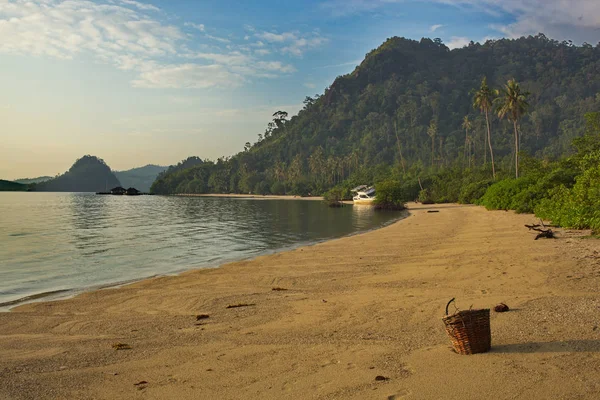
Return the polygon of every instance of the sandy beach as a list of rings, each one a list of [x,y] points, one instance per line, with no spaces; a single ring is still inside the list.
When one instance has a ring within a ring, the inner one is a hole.
[[[325,199],[321,196],[306,196],[306,197],[291,195],[268,195],[246,194],[178,194],[175,196],[192,197],[204,197],[227,198],[254,199],[275,200],[299,200],[318,201],[322,201]]]
[[[27,304],[0,315],[0,399],[486,399],[600,399],[600,242],[576,232],[561,231],[559,240],[538,240],[522,225],[536,221],[533,216],[500,211],[490,212],[477,206],[411,204],[409,217],[379,230],[220,267],[142,281],[125,287],[89,292],[67,300]],[[446,302],[454,296],[461,309],[491,307],[502,301],[511,307],[510,313],[492,313],[492,352],[464,357],[452,352],[441,320]],[[119,343],[130,349],[117,350],[112,347]],[[196,320],[201,313],[210,317]]]

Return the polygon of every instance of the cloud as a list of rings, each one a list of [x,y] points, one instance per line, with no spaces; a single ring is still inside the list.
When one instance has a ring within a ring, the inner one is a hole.
[[[471,41],[472,40],[466,37],[461,37],[453,36],[450,41],[446,44],[448,48],[452,49],[466,47]]]
[[[141,10],[148,11],[160,11],[160,9],[150,4],[147,4],[140,2],[132,0],[118,0],[120,4],[121,3],[127,5],[131,5]]]
[[[232,42],[228,39],[215,36],[207,34],[205,37],[212,40],[223,43],[230,43]]]
[[[333,68],[345,66],[356,66],[360,64],[363,60],[361,59],[357,59],[359,60],[356,60],[348,62],[338,64],[326,65],[314,68],[316,69]]]
[[[302,34],[298,32],[282,32],[284,33],[268,32],[263,32],[255,33],[256,38],[262,39],[254,44],[256,46],[264,46],[263,40],[268,43],[279,47],[279,51],[284,54],[289,54],[295,56],[300,57],[307,51],[319,47],[328,42],[328,39],[323,37],[317,32],[313,32],[309,34]]]
[[[429,31],[433,33],[434,32],[443,27],[445,26],[441,24],[434,24],[436,25],[432,25],[429,29]]]
[[[317,86],[315,84],[310,82],[307,82],[302,85],[308,88],[313,89]]]
[[[251,48],[222,37],[204,34],[205,38],[217,43],[209,45],[196,43],[179,27],[166,22],[172,20],[158,8],[142,1],[122,0],[0,0],[0,56],[4,54],[71,59],[90,55],[99,61],[136,75],[131,82],[134,87],[155,88],[186,88],[235,87],[250,81],[250,77],[263,78],[273,78],[296,71],[293,66],[279,61],[261,59],[271,53],[268,49],[252,52]],[[282,36],[281,46],[289,47],[290,54],[301,55],[304,50],[315,46],[320,37],[315,34],[304,35],[297,32],[280,34],[263,32],[265,37],[276,42]],[[202,32],[206,30],[203,24],[187,22],[180,25]],[[249,32],[254,36],[254,28],[246,27]],[[211,51],[199,52],[198,48]]]
[[[528,35],[534,35],[541,32],[550,37],[560,40],[570,39],[577,43],[587,42],[594,44],[600,41],[600,1],[594,0],[327,0],[321,3],[321,8],[329,12],[332,17],[344,17],[356,14],[374,12],[386,7],[411,1],[415,3],[422,2],[460,7],[469,10],[512,19],[512,23],[492,25],[492,28],[506,36],[512,38]]]
[[[151,70],[141,73],[138,79],[133,81],[133,86],[141,88],[177,88],[200,89],[208,88],[216,86],[227,87],[235,87],[243,84],[243,78],[239,75],[233,74],[221,65],[211,65],[183,64],[181,65],[172,65],[154,68]]]
[[[183,26],[190,27],[191,27],[196,29],[202,32],[206,31],[205,30],[205,25],[203,24],[198,24],[187,22],[183,24],[185,25]]]

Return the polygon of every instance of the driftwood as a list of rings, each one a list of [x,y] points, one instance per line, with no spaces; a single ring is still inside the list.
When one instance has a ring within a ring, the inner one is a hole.
[[[553,231],[550,229],[542,229],[546,227],[543,223],[544,222],[540,220],[540,224],[525,225],[529,230],[533,230],[534,231],[539,232],[536,236],[534,240],[537,240],[541,238],[547,238],[552,239],[556,238]]]
[[[257,305],[253,303],[247,304],[249,303],[240,303],[238,304],[229,305],[225,308],[230,309],[234,308],[247,307],[253,306]]]

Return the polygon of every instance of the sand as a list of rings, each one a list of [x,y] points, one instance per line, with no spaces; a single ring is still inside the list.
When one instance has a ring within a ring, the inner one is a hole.
[[[322,201],[325,199],[320,196],[304,196],[306,197],[291,195],[268,195],[246,194],[178,194],[175,196],[188,197],[203,197],[226,198],[253,199],[274,200],[299,200],[318,201]]]
[[[0,399],[596,399],[600,398],[600,241],[582,238],[579,233],[562,232],[560,240],[537,240],[522,224],[534,222],[533,216],[487,211],[480,207],[452,205],[438,206],[411,206],[411,217],[380,230],[207,270],[148,280],[120,288],[90,292],[68,300],[23,305],[0,316]],[[510,313],[492,313],[492,352],[464,357],[452,352],[441,321],[446,301],[456,296],[459,307],[492,307],[503,300],[511,307]],[[115,343],[129,344],[130,350],[113,350]],[[246,307],[225,308],[238,303],[254,304]],[[197,314],[209,314],[209,318],[196,321]],[[375,380],[380,374],[389,380]],[[440,213],[426,213],[434,208]]]

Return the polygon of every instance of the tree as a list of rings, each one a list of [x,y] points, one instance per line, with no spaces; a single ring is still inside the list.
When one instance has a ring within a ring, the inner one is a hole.
[[[428,128],[427,131],[428,136],[431,138],[431,163],[432,167],[434,166],[435,156],[435,138],[437,134],[437,121],[434,119],[432,119]]]
[[[277,128],[282,128],[285,124],[287,121],[288,113],[284,111],[278,111],[273,114],[274,120],[273,118],[273,122],[276,124]]]
[[[522,91],[520,85],[515,79],[510,79],[502,90],[502,97],[498,99],[499,106],[498,111],[498,115],[502,120],[505,116],[509,121],[513,122],[515,146],[515,174],[517,179],[519,176],[519,170],[518,172],[519,160],[518,156],[520,144],[519,141],[518,124],[520,119],[527,113],[529,106],[527,100],[530,94],[528,91]]]
[[[464,117],[463,121],[462,128],[465,129],[465,143],[464,152],[465,160],[469,159],[468,164],[470,168],[470,141],[469,132],[472,128],[472,124],[467,114],[467,116]]]
[[[489,88],[486,77],[484,77],[481,83],[480,89],[476,91],[473,100],[473,107],[480,110],[481,112],[485,114],[487,127],[487,142],[489,145],[493,176],[494,180],[496,176],[495,171],[495,165],[491,137],[491,133],[489,117],[489,113],[491,109],[494,98],[498,96],[498,90]]]

